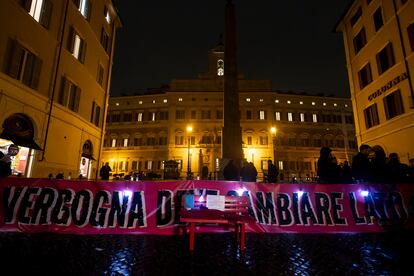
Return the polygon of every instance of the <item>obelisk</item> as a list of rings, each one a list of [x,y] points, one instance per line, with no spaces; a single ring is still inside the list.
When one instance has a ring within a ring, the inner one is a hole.
[[[243,156],[242,145],[242,136],[240,124],[239,99],[238,86],[237,54],[236,39],[236,24],[235,7],[231,0],[227,0],[225,11],[225,32],[224,55],[224,120],[222,146],[222,155],[223,159],[232,159],[234,162],[240,168]]]

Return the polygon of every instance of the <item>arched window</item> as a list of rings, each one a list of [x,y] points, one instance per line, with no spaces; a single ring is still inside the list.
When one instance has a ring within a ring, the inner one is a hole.
[[[34,140],[34,126],[30,118],[25,114],[21,113],[17,113],[10,116],[4,121],[2,126],[4,131],[0,134],[0,138],[11,141],[16,145],[38,150],[41,150],[40,146],[38,146]]]

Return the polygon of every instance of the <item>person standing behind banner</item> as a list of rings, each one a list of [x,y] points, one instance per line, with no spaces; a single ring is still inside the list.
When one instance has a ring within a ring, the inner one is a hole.
[[[3,152],[0,152],[0,178],[4,178],[10,176],[12,173],[11,165],[12,159],[12,157],[17,155],[19,151],[19,150],[18,146],[12,144],[8,147],[8,151],[5,155]]]
[[[104,166],[103,165],[101,169],[100,170],[100,175],[102,180],[109,180],[109,176],[111,171],[111,169],[108,162],[106,162]]]
[[[250,163],[246,163],[243,167],[240,172],[241,177],[244,182],[256,182],[257,178],[257,170],[252,162],[248,162]]]
[[[277,183],[277,178],[279,174],[279,171],[276,165],[272,163],[272,160],[268,160],[268,167],[267,182],[270,183]]]
[[[233,162],[233,160],[229,160],[228,164],[227,164],[223,170],[223,176],[225,180],[232,181],[239,181],[240,179],[238,168],[236,166]]]
[[[412,158],[409,160],[408,177],[409,183],[414,183],[414,158]]]
[[[9,176],[10,174],[11,176],[11,163],[10,158],[9,158],[1,152],[0,153],[0,178],[4,178]]]
[[[317,162],[317,174],[319,178],[319,182],[322,183],[337,183],[339,178],[339,168],[337,164],[336,158],[331,154],[332,150],[328,147],[322,147],[320,151],[320,156]]]
[[[373,169],[372,164],[368,157],[371,149],[370,145],[362,144],[359,149],[360,151],[353,158],[351,171],[355,181],[360,182],[368,182],[372,180]]]

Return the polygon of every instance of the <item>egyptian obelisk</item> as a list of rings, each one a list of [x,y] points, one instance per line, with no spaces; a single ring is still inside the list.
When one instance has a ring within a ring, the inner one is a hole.
[[[222,146],[222,155],[223,159],[232,159],[236,165],[240,168],[243,156],[242,145],[242,136],[240,124],[239,99],[238,86],[237,54],[236,39],[236,24],[235,7],[231,0],[227,0],[225,11],[225,32],[224,55],[224,120]]]

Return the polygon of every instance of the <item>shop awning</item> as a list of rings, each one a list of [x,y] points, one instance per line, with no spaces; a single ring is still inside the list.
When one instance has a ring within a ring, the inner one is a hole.
[[[92,155],[84,153],[82,153],[82,157],[84,157],[94,161],[96,161],[96,160]]]
[[[33,139],[20,137],[6,133],[5,134],[4,132],[0,134],[0,138],[3,139],[12,141],[15,144],[22,147],[25,147],[37,150],[41,150],[42,152],[42,148],[38,145],[36,143]]]

